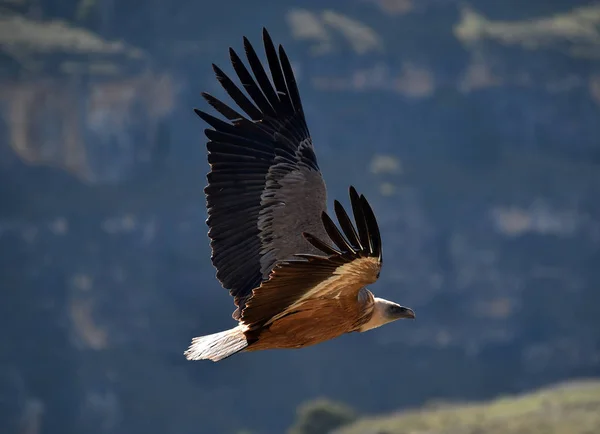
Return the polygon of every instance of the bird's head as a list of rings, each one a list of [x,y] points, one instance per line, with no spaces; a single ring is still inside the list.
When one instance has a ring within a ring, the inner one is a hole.
[[[385,300],[380,300],[385,302],[385,313],[388,317],[392,321],[399,319],[415,319],[415,314],[413,310],[407,307],[399,305],[399,304]]]
[[[374,297],[374,304],[373,313],[369,321],[362,326],[359,331],[363,332],[400,319],[415,319],[415,314],[413,310],[407,307],[402,306],[399,304],[380,298]]]

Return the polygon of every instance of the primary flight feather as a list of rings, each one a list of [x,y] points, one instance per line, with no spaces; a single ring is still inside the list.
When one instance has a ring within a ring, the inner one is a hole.
[[[185,355],[188,360],[222,360],[236,353],[269,349],[300,348],[326,341],[350,332],[363,332],[398,319],[415,317],[413,310],[375,296],[365,287],[378,279],[382,263],[382,243],[376,218],[367,200],[353,188],[349,189],[354,224],[341,204],[335,200],[334,209],[341,231],[326,211],[326,188],[317,161],[292,67],[282,45],[276,49],[267,31],[263,28],[263,40],[270,78],[248,39],[244,37],[244,47],[251,73],[234,50],[229,50],[233,68],[249,99],[220,68],[213,64],[217,79],[244,115],[207,93],[202,94],[206,101],[229,122],[217,118],[201,110],[194,110],[211,128],[205,130],[210,168],[205,192],[207,200],[209,235],[212,252],[211,259],[217,271],[216,277],[233,297],[236,308],[232,316],[239,324],[230,330],[194,338]]]

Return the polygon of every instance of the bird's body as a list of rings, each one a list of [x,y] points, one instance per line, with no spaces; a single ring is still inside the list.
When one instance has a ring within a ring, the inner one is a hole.
[[[336,298],[311,298],[300,308],[292,314],[286,315],[274,321],[272,325],[260,333],[259,338],[253,345],[249,347],[249,351],[261,350],[274,348],[281,349],[289,349],[306,347],[336,338],[347,332],[357,330],[363,323],[368,321],[372,312],[372,301],[365,299],[362,303],[346,297]],[[364,291],[372,300],[372,296],[368,290]],[[315,327],[316,322],[319,326]]]
[[[376,219],[368,202],[351,187],[350,196],[355,226],[339,202],[335,201],[335,211],[342,233],[326,212],[326,191],[305,119],[292,68],[282,47],[276,50],[265,29],[263,35],[272,84],[249,41],[244,37],[244,45],[254,79],[234,50],[230,49],[232,64],[251,100],[247,98],[219,68],[213,65],[219,82],[247,116],[243,116],[214,97],[204,93],[205,99],[231,123],[225,122],[199,110],[195,112],[214,129],[205,129],[211,169],[205,191],[207,198],[209,235],[212,249],[212,261],[217,270],[217,278],[233,297],[237,308],[233,314],[239,326],[222,332],[195,338],[185,354],[189,360],[206,359],[217,361],[242,351],[300,348],[320,343],[350,332],[368,330],[401,318],[415,318],[412,310],[374,296],[366,287],[378,279],[382,262],[381,239]]]

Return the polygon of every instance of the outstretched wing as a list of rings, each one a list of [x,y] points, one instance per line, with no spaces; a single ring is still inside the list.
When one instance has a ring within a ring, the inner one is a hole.
[[[209,104],[231,122],[225,122],[197,109],[196,113],[214,129],[204,130],[208,140],[208,160],[211,168],[205,193],[207,198],[209,235],[212,249],[211,259],[217,271],[216,276],[225,288],[229,290],[239,308],[233,315],[237,320],[246,299],[254,288],[267,278],[275,263],[294,254],[316,251],[302,236],[302,231],[312,231],[324,237],[320,216],[326,208],[326,189],[317,162],[291,65],[281,45],[277,51],[267,31],[263,29],[264,45],[273,86],[248,38],[244,38],[244,47],[253,77],[234,50],[230,48],[230,57],[234,70],[251,99],[247,98],[243,93],[221,69],[212,65],[218,80],[228,94],[247,116],[241,114],[207,93],[202,94]]]
[[[325,255],[297,254],[297,258],[280,262],[275,266],[269,278],[253,291],[253,295],[247,302],[245,308],[242,312],[241,321],[250,326],[264,326],[284,316],[300,306],[305,300],[321,298],[357,297],[360,289],[378,279],[382,263],[382,250],[381,239],[377,221],[369,204],[363,195],[359,196],[354,188],[350,186],[350,196],[356,229],[341,204],[335,200],[335,212],[344,236],[325,211],[322,215],[322,223],[334,246],[309,233],[304,234],[307,240]]]

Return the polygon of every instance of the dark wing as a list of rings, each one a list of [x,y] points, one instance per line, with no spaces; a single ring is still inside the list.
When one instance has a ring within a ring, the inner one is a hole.
[[[378,280],[382,262],[382,251],[381,240],[377,221],[369,204],[363,195],[358,196],[354,188],[350,186],[350,195],[357,232],[340,203],[335,200],[335,210],[343,235],[325,211],[322,215],[322,222],[335,247],[313,235],[305,233],[307,240],[326,255],[298,254],[296,259],[286,260],[276,264],[269,278],[253,291],[253,295],[247,302],[245,308],[242,312],[241,321],[251,327],[261,327],[270,323],[299,307],[304,301],[315,298],[357,297],[359,289]]]
[[[208,160],[211,167],[205,192],[207,199],[209,235],[211,240],[212,258],[218,280],[229,290],[239,308],[233,315],[237,320],[246,299],[262,280],[267,278],[275,263],[296,253],[316,251],[302,236],[302,231],[313,231],[323,236],[320,214],[326,209],[326,189],[317,162],[293,72],[285,52],[280,45],[277,52],[267,31],[263,28],[263,38],[273,86],[248,39],[244,38],[244,46],[253,77],[233,49],[229,49],[233,67],[251,100],[246,97],[221,69],[212,65],[218,80],[229,95],[247,116],[242,115],[211,95],[203,93],[203,97],[230,122],[225,122],[197,109],[196,113],[214,129],[204,130],[208,140]]]

